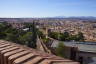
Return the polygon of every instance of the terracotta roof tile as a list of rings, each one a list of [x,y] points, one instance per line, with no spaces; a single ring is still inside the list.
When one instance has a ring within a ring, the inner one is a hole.
[[[15,60],[14,59],[14,63],[18,64],[19,62],[19,64],[25,61],[25,60],[29,60],[28,59],[35,56],[34,54],[30,53],[28,54],[23,56]]]
[[[37,56],[39,57],[36,57],[32,59],[31,59],[24,63],[25,64],[38,64],[39,61],[44,59],[44,58]]]
[[[74,62],[74,61],[62,58],[54,55],[42,52],[28,47],[17,44],[11,42],[0,40],[0,63],[3,64],[1,63],[6,64],[80,64],[78,62]]]

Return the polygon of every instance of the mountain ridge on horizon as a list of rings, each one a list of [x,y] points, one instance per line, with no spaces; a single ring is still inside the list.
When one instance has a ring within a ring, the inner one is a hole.
[[[96,18],[95,16],[54,16],[52,17],[0,17],[1,18]]]
[[[68,20],[78,20],[91,21],[95,21],[96,23],[96,17],[90,16],[84,16],[76,17],[72,16],[70,17],[60,16],[56,17],[58,16],[54,17],[50,17],[40,18],[0,18],[0,22],[3,21],[11,21],[16,22],[20,21],[23,22],[21,21],[26,22],[31,22],[33,20],[37,20],[41,19],[41,20],[43,19],[48,20],[46,19],[50,20],[52,19],[52,20],[56,19],[63,20],[61,19]]]

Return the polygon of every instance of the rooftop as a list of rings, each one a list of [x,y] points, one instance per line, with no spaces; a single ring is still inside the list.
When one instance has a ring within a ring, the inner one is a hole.
[[[2,40],[0,40],[0,64],[78,64],[80,63],[71,60],[62,58],[54,55],[42,52],[35,49],[34,49],[24,46],[14,43]]]
[[[64,42],[64,45],[71,47],[78,47],[79,51],[88,52],[92,52],[96,53],[96,42]],[[52,47],[56,47],[58,45],[59,41],[55,40],[54,42],[56,42],[52,44]]]

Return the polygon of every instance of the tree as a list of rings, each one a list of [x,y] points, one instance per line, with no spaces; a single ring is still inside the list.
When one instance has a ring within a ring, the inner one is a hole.
[[[6,40],[14,42],[17,42],[17,38],[16,35],[15,35],[11,33],[6,33],[7,35],[5,39]]]
[[[60,33],[60,39],[61,41],[65,41],[66,38],[63,33]]]
[[[65,47],[63,43],[64,42],[60,42],[56,48],[56,55],[60,56],[61,57],[65,57],[65,54],[64,56],[65,52],[64,49]]]
[[[7,35],[5,34],[7,33],[1,32],[0,33],[0,39],[5,39]]]
[[[73,40],[78,41],[77,35],[70,35],[69,40]]]
[[[28,45],[28,43],[29,43],[33,40],[31,39],[32,37],[32,32],[28,32],[25,34],[20,36],[19,39],[20,43],[24,45]]]
[[[60,40],[63,41],[69,41],[69,38],[70,36],[68,32],[63,32],[65,33],[60,33]]]
[[[77,34],[78,40],[79,41],[84,41],[84,37],[82,32],[80,32]]]
[[[3,31],[7,29],[6,28],[7,24],[6,26],[4,22],[3,22],[1,23],[0,24],[0,32],[5,32]]]
[[[33,33],[32,37],[32,41],[28,43],[28,46],[32,48],[36,48],[36,44],[37,36],[37,30],[35,22],[34,21],[30,27],[30,31]]]
[[[50,40],[49,38],[43,38],[43,40],[42,38],[43,42],[48,44]]]
[[[59,39],[59,35],[61,35],[57,32],[50,32],[49,35],[49,37],[56,39]]]
[[[68,41],[70,36],[68,32],[64,32],[65,41]]]
[[[15,35],[18,34],[18,30],[14,28],[10,27],[6,29],[5,32],[6,33],[11,33]]]
[[[6,22],[2,22],[0,25],[0,31],[4,31],[9,28],[12,27],[11,25]]]
[[[18,29],[12,27],[11,24],[9,24],[5,22],[4,23],[0,23],[0,39],[2,39],[10,41],[21,44],[26,45],[32,48],[36,48],[36,44],[37,34],[37,30],[35,22],[31,23],[27,23],[25,27],[30,29],[27,31],[25,31]],[[40,31],[38,35],[43,37],[41,32]]]
[[[37,35],[42,38],[45,38],[45,36],[40,30],[39,32],[39,28],[37,31]]]
[[[69,33],[68,32],[64,32],[64,36],[67,37],[69,37]]]

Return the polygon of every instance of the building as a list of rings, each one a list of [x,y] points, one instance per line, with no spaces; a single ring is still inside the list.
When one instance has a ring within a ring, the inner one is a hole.
[[[67,58],[75,60],[80,62],[80,64],[96,64],[96,42],[64,42],[64,45],[68,47],[67,50],[67,55],[66,53],[67,57]],[[54,40],[51,46],[53,48],[57,47],[57,46],[59,42],[58,40]],[[68,48],[69,48],[69,49],[68,50]],[[65,51],[66,51],[66,50],[65,49]],[[95,59],[94,60],[94,58],[95,58]]]

